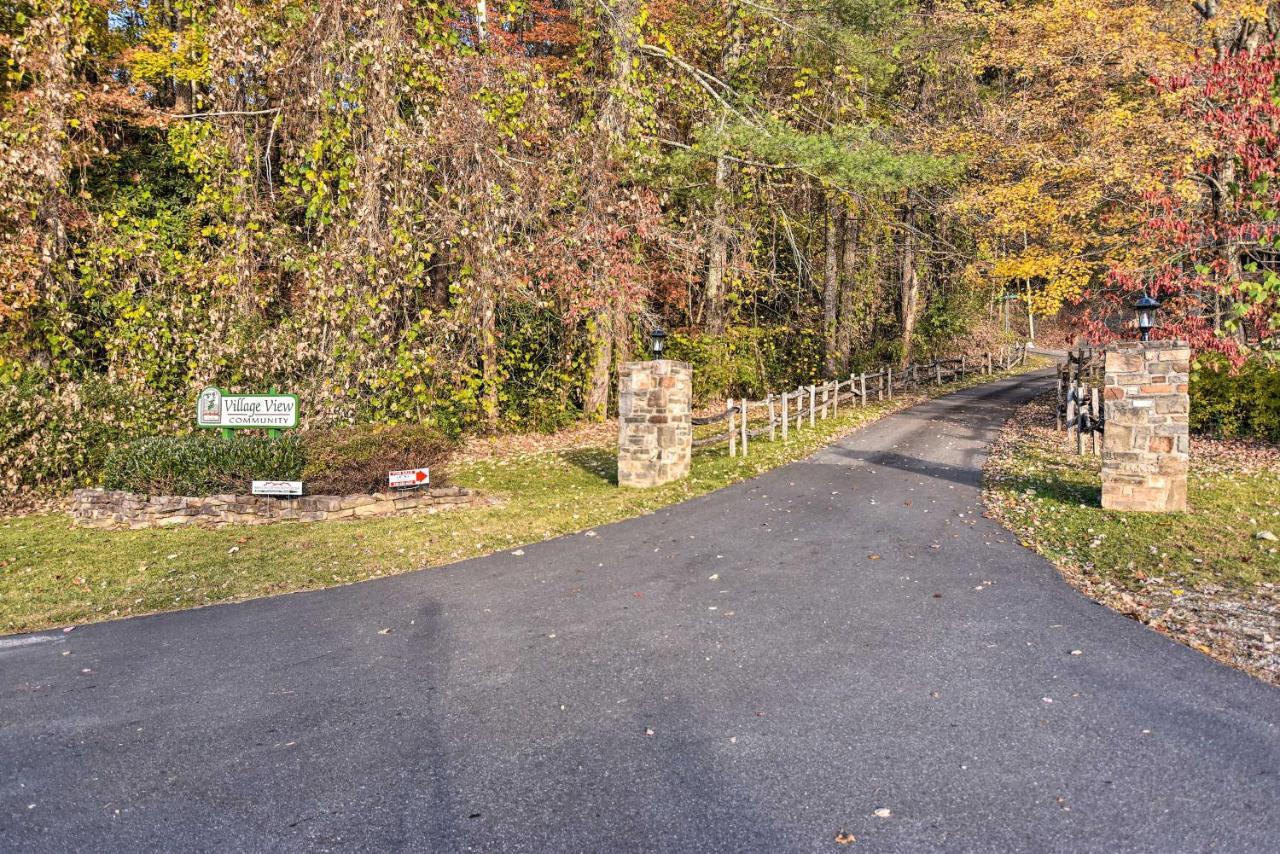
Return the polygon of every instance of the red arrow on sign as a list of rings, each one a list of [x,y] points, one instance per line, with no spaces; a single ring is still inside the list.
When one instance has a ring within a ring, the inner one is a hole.
[[[417,482],[421,482],[427,479],[426,473],[422,471],[417,471],[415,474],[415,478]]]

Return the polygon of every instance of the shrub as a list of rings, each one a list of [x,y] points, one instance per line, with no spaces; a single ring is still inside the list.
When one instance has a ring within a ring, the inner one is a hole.
[[[35,494],[96,483],[109,450],[137,434],[137,425],[145,420],[151,430],[169,427],[168,409],[160,402],[143,394],[133,394],[100,377],[90,376],[78,381],[58,378],[45,371],[29,368],[17,377],[0,380],[0,492],[7,500]]]
[[[198,496],[225,493],[247,493],[254,479],[299,480],[305,464],[302,443],[297,437],[287,436],[277,439],[238,436],[230,440],[206,433],[185,436],[144,438],[118,446],[108,454],[103,467],[103,483],[106,488],[149,494]]]
[[[392,470],[425,467],[432,468],[432,485],[443,482],[441,468],[456,447],[455,442],[437,428],[419,423],[388,426],[354,426],[309,432],[305,436],[306,465],[302,472],[306,491],[311,494],[342,494],[375,492],[386,489],[388,472]]]
[[[1262,356],[1256,357],[1234,373],[1221,357],[1206,355],[1198,359],[1191,378],[1191,426],[1193,430],[1229,437],[1254,437],[1280,443],[1280,369]]]

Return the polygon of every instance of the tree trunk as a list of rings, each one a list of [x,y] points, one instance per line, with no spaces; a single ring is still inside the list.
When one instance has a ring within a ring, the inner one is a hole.
[[[591,362],[584,412],[587,418],[594,421],[604,421],[607,415],[612,370],[613,338],[612,310],[607,307],[596,312],[588,323],[588,338]]]
[[[912,355],[913,339],[918,318],[919,304],[919,282],[917,266],[917,236],[915,230],[915,208],[907,207],[901,222],[905,225],[901,246],[900,259],[900,308],[902,335],[902,362],[904,366],[910,363]]]
[[[857,224],[849,212],[842,210],[840,234],[841,248],[839,298],[837,329],[838,373],[842,373],[847,370],[851,360],[858,306],[856,298],[857,264]],[[863,310],[869,310],[864,304]]]
[[[479,318],[481,346],[482,394],[482,411],[486,426],[491,430],[497,428],[499,412],[499,353],[497,341],[496,318],[496,307],[492,288],[482,284],[479,299]]]
[[[639,9],[638,0],[617,0],[611,6],[611,14],[607,16],[613,52],[610,85],[598,115],[596,130],[599,143],[595,149],[589,175],[598,178],[615,173],[611,163],[618,149],[626,140],[631,120],[628,104],[633,100],[635,57],[638,48],[639,34],[636,22]],[[584,399],[584,413],[590,420],[604,420],[607,416],[615,336],[615,316],[622,311],[617,295],[617,284],[603,279],[599,271],[593,271],[602,299],[601,307],[589,321],[589,367]],[[603,227],[603,221],[610,218],[608,196],[618,189],[615,181],[596,180],[587,187],[585,217]]]
[[[728,225],[728,205],[733,165],[726,152],[721,151],[716,163],[712,219],[709,234],[707,268],[704,295],[706,330],[715,335],[723,334],[726,324],[725,295],[725,280],[729,245],[733,234]],[[742,30],[738,22],[738,4],[730,1],[725,12],[725,28],[728,34],[719,61],[719,78],[729,80],[740,60],[742,49]],[[726,117],[722,113],[719,128],[723,134]]]
[[[708,262],[704,295],[705,303],[705,324],[707,331],[715,335],[723,334],[725,327],[725,302],[724,283],[731,232],[727,223],[727,202],[728,182],[730,171],[730,161],[723,154],[717,158],[716,165],[713,213],[709,238]]]
[[[839,359],[837,332],[839,289],[840,232],[839,225],[843,207],[835,197],[828,200],[824,239],[823,311],[824,369],[827,378],[837,375]]]

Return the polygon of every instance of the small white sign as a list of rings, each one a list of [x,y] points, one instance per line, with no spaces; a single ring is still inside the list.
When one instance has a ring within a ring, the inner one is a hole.
[[[1153,408],[1153,401],[1149,399],[1136,399],[1138,400],[1133,400],[1131,404],[1133,408]]]
[[[415,468],[413,469],[390,471],[388,477],[388,484],[390,488],[402,488],[423,487],[429,485],[429,468]]]
[[[298,496],[302,494],[303,482],[297,481],[255,480],[252,484],[252,494],[268,496]]]

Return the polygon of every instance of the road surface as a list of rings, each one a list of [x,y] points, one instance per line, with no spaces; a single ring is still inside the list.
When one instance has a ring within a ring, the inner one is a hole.
[[[803,462],[646,517],[450,566],[334,589],[0,640],[0,850],[13,851],[124,850],[719,851],[1279,851],[1280,841],[1280,693],[1081,597],[1045,562],[980,514],[979,473],[989,443],[1013,406],[1047,384],[1044,375],[961,391],[882,420]],[[834,841],[842,830],[858,839],[849,850]]]

